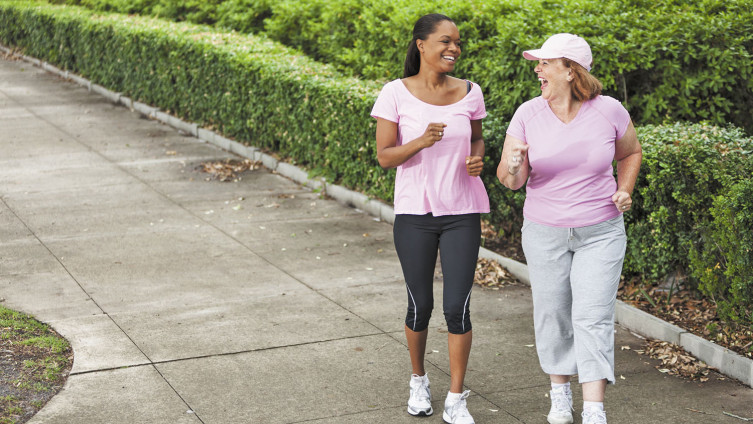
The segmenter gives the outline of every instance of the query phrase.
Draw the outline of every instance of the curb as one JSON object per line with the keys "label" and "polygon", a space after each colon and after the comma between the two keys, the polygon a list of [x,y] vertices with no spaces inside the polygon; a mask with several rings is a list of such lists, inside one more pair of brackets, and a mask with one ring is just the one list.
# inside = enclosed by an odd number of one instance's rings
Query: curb
{"label": "curb", "polygon": [[[203,141],[252,160],[260,161],[269,169],[305,187],[321,191],[341,203],[361,210],[383,221],[393,224],[395,215],[392,206],[341,186],[328,183],[323,178],[309,178],[308,173],[297,166],[280,161],[255,147],[242,144],[200,127],[195,123],[190,123],[161,111],[157,108],[138,102],[74,74],[60,69],[44,61],[17,53],[0,44],[0,51],[7,55],[12,55],[60,77],[78,84],[116,104],[120,105],[198,138]],[[753,359],[747,358],[707,340],[618,300],[615,307],[615,321],[620,325],[644,337],[666,341],[680,346],[721,373],[740,381],[749,387],[753,387]],[[530,286],[528,266],[481,247],[478,257],[497,261],[521,281]]]}

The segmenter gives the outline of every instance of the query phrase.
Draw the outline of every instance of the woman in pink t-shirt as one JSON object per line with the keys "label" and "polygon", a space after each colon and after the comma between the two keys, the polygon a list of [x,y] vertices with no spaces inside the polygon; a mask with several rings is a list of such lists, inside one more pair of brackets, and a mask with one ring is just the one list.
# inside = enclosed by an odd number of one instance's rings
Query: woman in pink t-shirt
{"label": "woman in pink t-shirt", "polygon": [[459,32],[452,20],[444,15],[431,14],[422,17],[416,22],[405,62],[404,77],[385,84],[370,114],[377,119],[376,141],[378,161],[383,168],[396,167],[394,241],[406,281],[408,300],[405,329],[412,367],[408,412],[413,415],[429,415],[433,413],[429,383],[424,367],[424,359],[429,321],[433,307],[433,280],[438,248],[440,252],[443,277],[443,310],[448,327],[451,385],[444,406],[443,419],[449,423],[472,424],[473,420],[467,409],[466,400],[470,392],[462,390],[472,339],[469,305],[480,241],[480,213],[489,212],[488,196],[479,176],[483,168],[484,145],[481,121],[486,115],[482,91],[476,84],[449,76],[461,53]]}
{"label": "woman in pink t-shirt", "polygon": [[[576,373],[582,386],[584,403],[582,415],[584,424],[607,424],[603,405],[606,385],[614,382],[614,310],[626,245],[626,238],[622,214],[630,209],[632,193],[642,158],[641,148],[628,112],[616,99],[600,95],[602,84],[589,73],[592,62],[591,50],[585,39],[571,34],[556,34],[549,38],[540,49],[523,52],[524,58],[538,61],[535,71],[541,83],[541,95],[518,107],[508,128],[497,176],[504,185],[515,190],[526,184],[522,244],[528,265],[533,296],[536,343],[541,367],[551,378],[549,424],[573,423],[570,377]],[[614,178],[613,161],[617,162],[617,179]]]}

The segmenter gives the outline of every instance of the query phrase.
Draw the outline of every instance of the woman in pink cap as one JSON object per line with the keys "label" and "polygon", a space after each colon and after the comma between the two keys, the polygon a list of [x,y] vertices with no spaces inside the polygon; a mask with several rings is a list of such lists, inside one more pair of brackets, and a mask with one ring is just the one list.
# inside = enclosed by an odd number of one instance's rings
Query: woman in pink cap
{"label": "woman in pink cap", "polygon": [[483,168],[484,144],[481,121],[486,115],[482,91],[477,84],[450,76],[461,53],[459,32],[452,20],[445,15],[431,14],[422,17],[416,22],[405,60],[404,77],[385,84],[370,114],[377,119],[376,138],[378,161],[383,168],[397,168],[394,201],[394,242],[406,282],[408,305],[405,323],[405,332],[411,360],[412,373],[407,411],[412,415],[429,415],[433,413],[429,383],[424,364],[429,321],[433,307],[433,281],[438,249],[441,253],[443,277],[443,310],[448,329],[448,341],[451,382],[444,406],[443,418],[447,423],[470,424],[474,421],[466,406],[469,391],[462,391],[471,346],[472,336],[469,305],[480,242],[480,213],[489,212],[488,196],[479,176]]}
{"label": "woman in pink cap", "polygon": [[[577,374],[582,387],[584,403],[582,415],[584,424],[606,424],[606,416],[603,405],[606,385],[614,382],[614,310],[626,245],[623,213],[630,210],[632,193],[642,158],[642,150],[628,112],[616,99],[601,95],[602,85],[590,72],[592,63],[591,49],[583,38],[565,33],[551,36],[540,49],[525,51],[523,57],[539,61],[534,70],[541,83],[541,95],[521,105],[514,115],[508,128],[497,176],[506,187],[515,190],[526,184],[522,244],[528,265],[532,289],[536,343],[541,367],[551,380],[549,424],[574,423],[570,376]],[[613,160],[617,165],[617,178],[614,177]]]}

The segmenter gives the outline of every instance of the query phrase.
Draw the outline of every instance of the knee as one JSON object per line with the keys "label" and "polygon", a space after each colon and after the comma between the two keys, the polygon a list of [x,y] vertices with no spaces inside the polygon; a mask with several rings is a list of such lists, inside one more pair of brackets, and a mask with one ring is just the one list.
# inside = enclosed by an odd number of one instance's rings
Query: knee
{"label": "knee", "polygon": [[471,330],[470,312],[467,304],[458,302],[458,303],[450,305],[446,305],[444,312],[445,319],[448,327],[448,331],[453,334],[464,334]]}
{"label": "knee", "polygon": [[412,331],[422,331],[428,327],[433,308],[433,301],[426,301],[424,302],[410,303],[408,309],[406,316],[406,324]]}

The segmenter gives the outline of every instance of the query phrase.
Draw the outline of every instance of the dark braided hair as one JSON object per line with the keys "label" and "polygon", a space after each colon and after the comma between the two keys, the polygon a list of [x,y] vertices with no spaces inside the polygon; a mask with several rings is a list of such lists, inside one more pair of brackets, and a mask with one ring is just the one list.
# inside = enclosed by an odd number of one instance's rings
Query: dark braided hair
{"label": "dark braided hair", "polygon": [[413,37],[408,47],[407,53],[404,66],[404,72],[403,77],[405,78],[418,74],[420,67],[420,53],[416,44],[417,39],[426,40],[435,30],[437,25],[444,21],[455,22],[447,16],[440,14],[427,14],[418,19],[415,24],[413,30]]}

